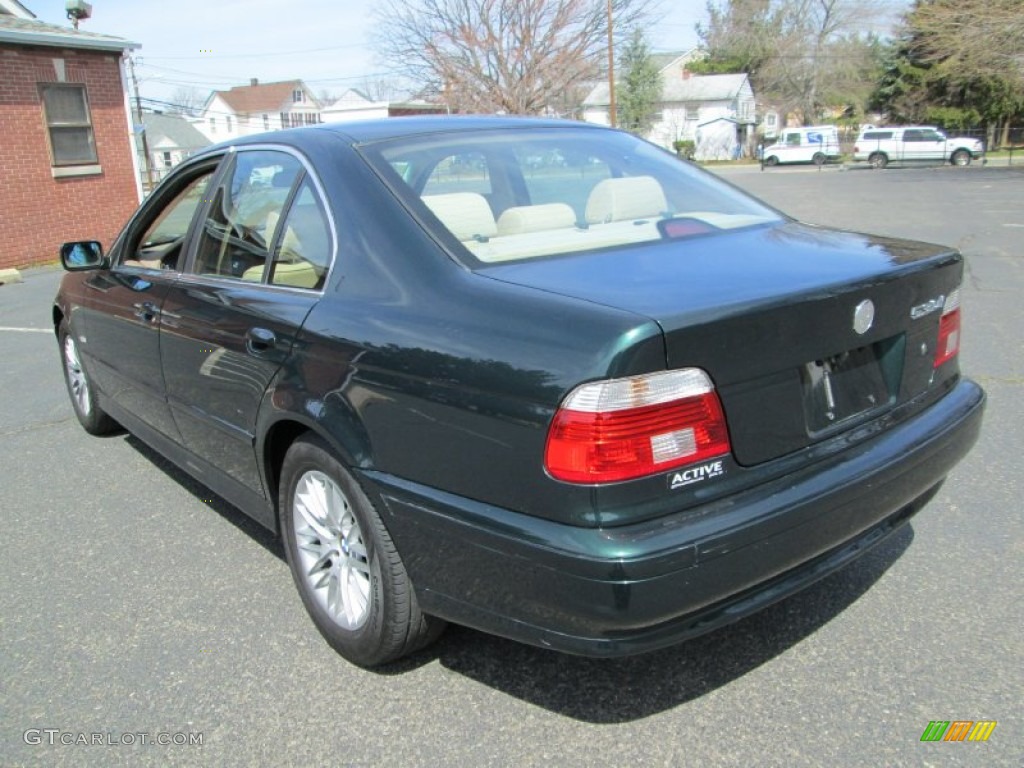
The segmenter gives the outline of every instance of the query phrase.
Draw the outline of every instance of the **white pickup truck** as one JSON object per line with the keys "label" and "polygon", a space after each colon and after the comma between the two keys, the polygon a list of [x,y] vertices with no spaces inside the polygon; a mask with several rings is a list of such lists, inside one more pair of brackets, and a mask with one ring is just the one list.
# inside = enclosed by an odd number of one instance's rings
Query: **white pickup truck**
{"label": "white pickup truck", "polygon": [[969,165],[973,159],[984,158],[984,144],[981,140],[965,137],[948,137],[933,126],[891,126],[879,128],[865,126],[861,131],[855,146],[854,159],[858,161],[868,161],[873,168],[883,168],[891,162],[903,163],[928,161],[946,163],[961,166]]}

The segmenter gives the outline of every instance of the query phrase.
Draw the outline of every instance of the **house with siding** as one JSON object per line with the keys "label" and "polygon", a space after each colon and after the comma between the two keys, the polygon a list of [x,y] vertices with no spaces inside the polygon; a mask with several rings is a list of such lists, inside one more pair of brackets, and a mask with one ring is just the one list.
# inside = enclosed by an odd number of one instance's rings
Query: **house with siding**
{"label": "house with siding", "polygon": [[[182,116],[153,112],[143,112],[142,119],[150,155],[149,161],[154,181],[158,181],[165,177],[174,167],[200,149],[211,144],[210,140],[203,135],[191,122]],[[145,157],[141,162],[145,166]],[[142,171],[145,177],[145,167]]]}
{"label": "house with siding", "polygon": [[99,239],[107,248],[140,201],[141,195],[123,60],[125,53],[139,45],[121,38],[40,22],[28,8],[15,0],[0,0],[0,136],[0,221],[0,269],[55,261],[62,242],[79,239]]}
{"label": "house with siding", "polygon": [[219,142],[257,133],[321,123],[321,104],[310,89],[300,80],[261,83],[253,77],[248,86],[237,86],[225,91],[213,91],[202,108],[196,127],[212,142]]}
{"label": "house with siding", "polygon": [[[690,72],[686,65],[700,54],[696,51],[659,58],[662,87],[661,98],[655,108],[655,121],[646,139],[670,149],[675,140],[687,140],[696,142],[696,159],[727,159],[737,153],[745,155],[751,151],[755,122],[755,99],[748,76],[744,74],[700,75]],[[605,125],[609,123],[609,90],[606,82],[594,86],[584,101],[584,120]],[[722,158],[723,132],[731,132],[733,140]],[[715,136],[712,143],[706,139],[712,132]]]}

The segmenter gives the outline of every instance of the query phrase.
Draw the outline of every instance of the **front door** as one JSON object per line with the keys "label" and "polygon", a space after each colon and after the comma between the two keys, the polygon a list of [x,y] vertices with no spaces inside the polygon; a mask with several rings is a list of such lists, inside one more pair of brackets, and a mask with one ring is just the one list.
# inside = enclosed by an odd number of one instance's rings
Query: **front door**
{"label": "front door", "polygon": [[111,268],[94,273],[87,282],[88,293],[83,308],[83,327],[77,328],[83,352],[90,360],[90,370],[99,389],[130,414],[167,437],[177,440],[178,432],[168,408],[161,365],[159,327],[163,304],[169,288],[177,278],[187,234],[216,166],[215,161],[184,175],[176,184],[163,188],[141,208],[110,251]]}

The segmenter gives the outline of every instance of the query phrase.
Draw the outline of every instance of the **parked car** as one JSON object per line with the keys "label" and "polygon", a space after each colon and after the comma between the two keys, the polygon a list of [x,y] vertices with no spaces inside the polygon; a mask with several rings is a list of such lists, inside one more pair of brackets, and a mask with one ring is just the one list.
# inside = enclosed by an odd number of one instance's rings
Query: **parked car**
{"label": "parked car", "polygon": [[774,143],[763,148],[763,163],[768,166],[790,163],[812,163],[818,166],[824,165],[826,162],[840,159],[841,152],[837,128],[833,125],[786,128]]}
{"label": "parked car", "polygon": [[924,162],[950,163],[959,166],[969,165],[973,159],[984,158],[984,144],[981,140],[965,137],[949,138],[933,126],[892,126],[881,128],[866,126],[861,131],[856,142],[854,160],[867,161],[875,168],[884,168],[891,162],[905,163]]}
{"label": "parked car", "polygon": [[[287,130],[205,149],[176,168],[143,204],[105,254],[95,241],[68,243],[52,316],[71,402],[84,429],[97,435],[123,426],[270,530],[279,532],[302,601],[324,638],[356,665],[379,665],[426,645],[451,621],[539,646],[586,655],[615,656],[660,648],[731,622],[791,594],[858,557],[920,511],[979,435],[985,393],[959,372],[961,255],[952,248],[802,225],[666,152],[623,132],[574,122],[499,118],[407,118]],[[531,174],[531,158],[557,153],[573,162]],[[467,177],[446,172],[455,163],[479,169]]]}

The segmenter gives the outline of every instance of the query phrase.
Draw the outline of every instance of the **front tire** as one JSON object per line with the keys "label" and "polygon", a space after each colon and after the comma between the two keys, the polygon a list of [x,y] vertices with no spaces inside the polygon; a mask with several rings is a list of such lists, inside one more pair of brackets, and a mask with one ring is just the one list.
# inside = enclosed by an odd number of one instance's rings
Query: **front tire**
{"label": "front tire", "polygon": [[280,519],[287,559],[302,600],[317,629],[332,647],[354,664],[368,668],[393,661],[434,641],[446,624],[421,612],[412,586],[400,557],[376,509],[351,474],[336,460],[325,443],[309,435],[293,442],[283,461],[279,499]]}
{"label": "front tire", "polygon": [[765,161],[765,165],[769,167],[774,167],[778,165],[779,161],[777,157],[773,155],[768,157]]}
{"label": "front tire", "polygon": [[82,363],[76,339],[70,332],[67,322],[62,320],[58,329],[58,337],[62,358],[65,383],[75,415],[86,432],[93,435],[104,435],[119,430],[119,425],[99,407],[95,389]]}
{"label": "front tire", "polygon": [[960,148],[954,152],[951,157],[951,162],[954,166],[958,166],[962,167],[967,166],[970,164],[972,158],[969,152]]}

